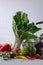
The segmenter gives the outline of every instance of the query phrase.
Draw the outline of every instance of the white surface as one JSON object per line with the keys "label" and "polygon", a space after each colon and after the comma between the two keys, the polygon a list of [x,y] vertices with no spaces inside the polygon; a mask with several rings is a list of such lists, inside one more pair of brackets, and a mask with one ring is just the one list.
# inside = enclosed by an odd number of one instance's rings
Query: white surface
{"label": "white surface", "polygon": [[10,60],[6,61],[5,61],[1,59],[0,60],[0,65],[43,65],[43,60],[27,60],[15,59]]}
{"label": "white surface", "polygon": [[[0,44],[7,42],[12,43],[13,44],[15,39],[14,34],[12,28],[12,16],[16,13],[14,12],[21,11],[26,12],[28,15],[30,22],[34,22],[37,23],[35,22],[43,20],[43,0],[0,0]],[[43,31],[43,25],[42,24],[38,26],[42,28],[42,30],[37,33],[37,35],[40,35]]]}

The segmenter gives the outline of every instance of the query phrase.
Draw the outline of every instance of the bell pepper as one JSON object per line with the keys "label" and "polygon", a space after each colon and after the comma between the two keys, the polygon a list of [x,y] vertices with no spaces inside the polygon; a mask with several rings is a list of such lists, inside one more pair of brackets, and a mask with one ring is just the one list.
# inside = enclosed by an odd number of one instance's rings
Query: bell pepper
{"label": "bell pepper", "polygon": [[11,47],[10,44],[7,43],[5,44],[0,48],[0,52],[9,51],[11,51]]}

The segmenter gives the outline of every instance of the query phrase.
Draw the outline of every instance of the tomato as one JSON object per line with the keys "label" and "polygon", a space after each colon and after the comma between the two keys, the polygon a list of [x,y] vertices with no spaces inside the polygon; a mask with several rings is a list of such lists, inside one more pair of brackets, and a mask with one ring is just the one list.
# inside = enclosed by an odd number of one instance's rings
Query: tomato
{"label": "tomato", "polygon": [[19,48],[13,48],[12,51],[17,52],[21,49]]}

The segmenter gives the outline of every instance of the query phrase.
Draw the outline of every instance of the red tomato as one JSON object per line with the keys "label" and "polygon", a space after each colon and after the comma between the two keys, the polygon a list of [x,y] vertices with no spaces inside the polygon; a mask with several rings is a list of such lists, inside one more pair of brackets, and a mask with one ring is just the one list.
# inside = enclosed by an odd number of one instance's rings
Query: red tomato
{"label": "red tomato", "polygon": [[11,47],[10,44],[7,43],[3,45],[0,49],[0,51],[4,52],[5,51],[11,51]]}
{"label": "red tomato", "polygon": [[19,48],[13,48],[12,51],[17,52],[21,49]]}

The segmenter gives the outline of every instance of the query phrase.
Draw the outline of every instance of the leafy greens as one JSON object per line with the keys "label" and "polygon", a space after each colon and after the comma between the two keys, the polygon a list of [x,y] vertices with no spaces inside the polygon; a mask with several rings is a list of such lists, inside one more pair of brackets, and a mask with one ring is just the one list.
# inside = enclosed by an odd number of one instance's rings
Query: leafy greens
{"label": "leafy greens", "polygon": [[41,29],[42,28],[38,28],[34,23],[29,23],[28,14],[27,14],[23,12],[19,11],[17,12],[16,13],[13,17],[13,21],[12,26],[15,36],[16,40],[15,38],[16,41],[15,44],[15,47],[20,47],[22,43],[23,40],[25,40],[37,38],[37,36],[33,34],[35,33]]}

